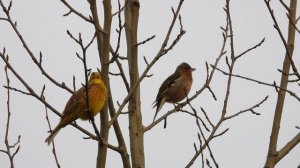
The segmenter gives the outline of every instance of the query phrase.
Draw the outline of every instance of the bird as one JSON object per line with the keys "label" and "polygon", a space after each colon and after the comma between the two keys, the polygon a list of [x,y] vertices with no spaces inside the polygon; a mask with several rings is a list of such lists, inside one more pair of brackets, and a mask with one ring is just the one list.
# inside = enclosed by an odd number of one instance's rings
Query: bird
{"label": "bird", "polygon": [[157,94],[156,99],[153,104],[154,104],[153,109],[156,105],[156,112],[153,121],[154,122],[157,115],[160,110],[164,104],[166,102],[171,103],[175,103],[179,102],[185,98],[188,94],[191,88],[193,80],[192,76],[192,72],[197,69],[191,67],[188,63],[184,62],[183,62],[176,68],[175,72],[166,79],[161,85]]}
{"label": "bird", "polygon": [[87,86],[88,94],[88,106],[87,108],[86,98],[87,94],[86,93],[86,88],[84,85],[71,96],[66,104],[60,121],[58,124],[50,134],[45,141],[49,145],[50,145],[54,138],[60,130],[66,126],[79,118],[83,120],[87,120],[90,119],[90,113],[93,117],[94,116],[100,112],[104,105],[107,98],[107,89],[103,81],[99,72],[92,72],[89,79]]}

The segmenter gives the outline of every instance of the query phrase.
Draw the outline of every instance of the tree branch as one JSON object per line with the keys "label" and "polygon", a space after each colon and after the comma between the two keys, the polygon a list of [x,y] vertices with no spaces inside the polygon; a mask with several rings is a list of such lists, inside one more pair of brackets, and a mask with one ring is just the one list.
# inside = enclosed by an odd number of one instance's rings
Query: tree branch
{"label": "tree branch", "polygon": [[[10,145],[8,136],[9,136],[10,123],[11,119],[10,102],[10,91],[11,90],[7,89],[7,119],[6,123],[5,136],[4,141],[6,149],[4,150],[0,150],[0,152],[2,152],[7,155],[10,162],[10,167],[13,168],[14,168],[14,158],[15,156],[18,152],[20,148],[20,140],[21,136],[19,134],[18,139],[18,141],[14,143],[16,144]],[[4,68],[5,73],[6,81],[7,86],[10,87],[10,80],[8,74],[8,68],[6,65]],[[9,56],[5,56],[7,57],[3,59],[5,59],[8,61]],[[13,153],[12,149],[16,149],[15,150]],[[11,2],[10,5],[11,7]],[[9,8],[10,10],[10,7]]]}
{"label": "tree branch", "polygon": [[[6,21],[8,21],[16,34],[21,42],[23,46],[29,55],[35,65],[38,67],[42,74],[54,84],[59,87],[64,89],[71,93],[73,93],[73,91],[67,86],[63,82],[61,83],[58,82],[53,78],[49,75],[43,67],[41,63],[41,61],[36,60],[36,57],[30,49],[26,42],[25,41],[21,34],[17,28],[16,23],[13,22],[10,16],[10,12],[4,5],[2,1],[0,1],[0,5],[1,5],[3,10],[5,13],[7,18]],[[42,54],[40,51],[40,60],[41,60],[42,60]]]}
{"label": "tree branch", "polygon": [[249,108],[248,108],[244,110],[242,110],[232,115],[225,117],[224,120],[230,119],[236,117],[241,114],[246,112],[250,112],[249,111],[256,115],[260,115],[260,113],[258,113],[254,112],[254,109],[257,108],[265,102],[268,98],[268,96],[265,97],[265,98],[258,103]]}
{"label": "tree branch", "polygon": [[277,143],[279,135],[279,130],[281,123],[281,118],[283,111],[283,109],[285,98],[289,75],[285,75],[285,74],[289,74],[289,70],[291,65],[296,76],[300,79],[300,76],[293,62],[292,57],[294,49],[295,37],[295,29],[293,25],[290,23],[295,23],[296,17],[296,12],[297,0],[292,0],[290,1],[290,5],[289,12],[290,20],[288,28],[288,38],[287,43],[286,43],[282,33],[278,25],[275,17],[273,11],[270,6],[270,1],[265,0],[265,3],[270,13],[270,14],[275,26],[274,26],[280,36],[283,43],[286,51],[285,58],[283,63],[281,79],[280,88],[278,92],[277,99],[272,128],[272,130],[269,143],[268,155],[264,166],[266,168],[273,168],[278,162],[281,158],[278,157],[277,152]]}
{"label": "tree branch", "polygon": [[284,157],[295,147],[300,143],[300,133],[296,134],[298,135],[294,135],[296,136],[290,140],[285,146],[281,148],[278,152],[277,160],[279,161],[280,160]]}

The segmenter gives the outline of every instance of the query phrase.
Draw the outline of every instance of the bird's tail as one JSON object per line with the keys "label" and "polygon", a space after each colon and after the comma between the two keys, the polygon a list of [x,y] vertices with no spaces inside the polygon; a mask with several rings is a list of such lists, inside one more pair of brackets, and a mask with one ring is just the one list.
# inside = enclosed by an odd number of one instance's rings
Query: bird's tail
{"label": "bird's tail", "polygon": [[154,108],[156,105],[156,110],[153,121],[154,122],[158,113],[166,101],[165,102],[165,98],[163,98],[160,100],[155,102]]}
{"label": "bird's tail", "polygon": [[59,124],[51,133],[46,139],[45,142],[49,144],[47,145],[50,145],[54,138],[60,130],[60,129],[63,127]]}

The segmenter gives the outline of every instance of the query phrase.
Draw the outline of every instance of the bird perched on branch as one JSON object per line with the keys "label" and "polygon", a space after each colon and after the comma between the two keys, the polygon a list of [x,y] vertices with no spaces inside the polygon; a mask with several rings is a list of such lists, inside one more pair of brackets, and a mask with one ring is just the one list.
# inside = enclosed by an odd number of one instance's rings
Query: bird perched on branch
{"label": "bird perched on branch", "polygon": [[[87,120],[90,119],[90,115],[94,116],[100,112],[100,111],[103,107],[107,98],[107,89],[103,81],[102,81],[100,73],[96,72],[93,72],[90,77],[87,85],[88,89],[88,93],[87,95],[86,92],[86,88],[87,87],[83,86],[71,96],[66,105],[59,123],[47,138],[45,141],[49,145],[60,130],[67,125],[79,118],[83,120]],[[87,105],[86,98],[88,94],[88,106]]]}
{"label": "bird perched on branch", "polygon": [[192,76],[192,72],[196,69],[191,67],[188,63],[183,62],[177,67],[175,72],[164,81],[160,87],[153,107],[157,106],[156,107],[156,112],[153,121],[154,122],[157,115],[157,114],[164,104],[166,102],[172,103],[176,103],[184,99],[188,94],[191,88],[192,83],[193,81]]}

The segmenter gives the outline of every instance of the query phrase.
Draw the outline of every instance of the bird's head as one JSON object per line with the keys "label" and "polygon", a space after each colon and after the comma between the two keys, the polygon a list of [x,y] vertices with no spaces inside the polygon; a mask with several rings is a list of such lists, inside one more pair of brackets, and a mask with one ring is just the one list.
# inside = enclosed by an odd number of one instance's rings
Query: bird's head
{"label": "bird's head", "polygon": [[92,72],[89,80],[90,81],[97,79],[101,79],[101,76],[99,72]]}
{"label": "bird's head", "polygon": [[176,71],[183,73],[183,72],[187,72],[191,73],[193,71],[197,69],[191,67],[188,63],[184,62],[182,63],[177,67]]}

